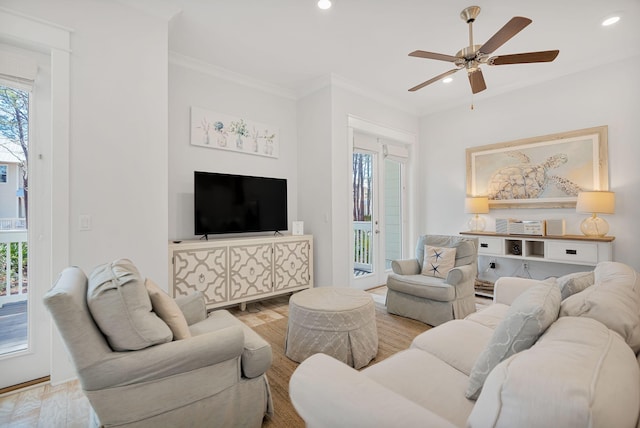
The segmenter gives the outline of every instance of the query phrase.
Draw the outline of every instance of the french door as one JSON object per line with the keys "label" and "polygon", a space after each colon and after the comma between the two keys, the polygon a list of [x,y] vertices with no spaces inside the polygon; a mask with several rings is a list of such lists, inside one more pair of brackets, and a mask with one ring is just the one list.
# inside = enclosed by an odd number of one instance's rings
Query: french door
{"label": "french door", "polygon": [[352,285],[357,288],[368,289],[385,284],[387,275],[390,270],[392,260],[402,258],[403,234],[403,212],[405,188],[404,177],[404,160],[400,157],[389,155],[389,146],[376,137],[354,133],[354,143],[352,155],[352,238],[353,272]]}
{"label": "french door", "polygon": [[[2,124],[0,131],[0,150],[12,175],[2,183],[5,191],[0,194],[0,201],[5,208],[0,216],[0,304],[0,363],[3,367],[0,379],[0,389],[47,378],[50,372],[50,324],[49,317],[42,303],[42,296],[51,285],[48,270],[50,255],[49,236],[50,211],[47,204],[50,199],[51,170],[48,161],[50,148],[36,137],[48,125],[45,121],[38,123],[32,120],[36,116],[35,111],[46,105],[49,100],[48,95],[40,96],[33,90],[34,82],[28,79],[0,74],[0,117]],[[13,61],[23,61],[25,69],[36,66],[28,58],[20,56],[10,57]]]}

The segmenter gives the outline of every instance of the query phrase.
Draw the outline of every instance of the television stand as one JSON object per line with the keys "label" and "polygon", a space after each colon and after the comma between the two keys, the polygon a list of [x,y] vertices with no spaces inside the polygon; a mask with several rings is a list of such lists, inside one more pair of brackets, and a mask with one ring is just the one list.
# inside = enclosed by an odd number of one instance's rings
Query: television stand
{"label": "television stand", "polygon": [[219,308],[239,304],[243,306],[248,302],[264,299],[313,287],[313,237],[309,235],[282,235],[274,236],[245,237],[212,239],[208,241],[196,240],[169,243],[169,294],[173,297],[183,296],[199,291],[203,293],[207,309]]}

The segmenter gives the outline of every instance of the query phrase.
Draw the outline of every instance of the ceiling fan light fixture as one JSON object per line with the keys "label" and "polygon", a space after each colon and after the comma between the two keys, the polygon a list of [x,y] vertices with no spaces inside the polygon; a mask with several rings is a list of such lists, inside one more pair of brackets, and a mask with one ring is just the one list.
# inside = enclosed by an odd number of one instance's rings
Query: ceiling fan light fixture
{"label": "ceiling fan light fixture", "polygon": [[325,10],[330,8],[332,6],[332,2],[329,0],[320,0],[317,2],[317,6],[321,9]]}
{"label": "ceiling fan light fixture", "polygon": [[601,25],[607,27],[605,26],[610,26],[616,23],[621,19],[620,16],[616,15],[614,15],[606,18],[602,21]]}
{"label": "ceiling fan light fixture", "polygon": [[473,94],[479,93],[487,88],[480,65],[484,64],[495,65],[521,64],[551,62],[558,56],[560,50],[533,52],[528,52],[490,57],[490,55],[531,23],[531,19],[519,16],[515,16],[509,21],[482,45],[473,44],[473,23],[480,12],[480,6],[470,6],[462,11],[460,17],[468,24],[469,34],[469,44],[457,52],[455,56],[419,50],[410,52],[408,56],[442,61],[453,63],[456,68],[452,69],[409,89],[410,92],[414,92],[428,85],[441,80],[462,69],[466,69],[469,82]]}
{"label": "ceiling fan light fixture", "polygon": [[447,77],[443,79],[442,82],[446,84],[450,83],[454,80],[453,79],[452,77]]}

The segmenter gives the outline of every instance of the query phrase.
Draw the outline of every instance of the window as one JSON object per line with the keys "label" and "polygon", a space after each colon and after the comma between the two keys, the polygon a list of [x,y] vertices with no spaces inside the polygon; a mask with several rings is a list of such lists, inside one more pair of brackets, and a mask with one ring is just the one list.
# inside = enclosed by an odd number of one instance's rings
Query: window
{"label": "window", "polygon": [[6,183],[7,181],[7,165],[0,165],[0,183]]}

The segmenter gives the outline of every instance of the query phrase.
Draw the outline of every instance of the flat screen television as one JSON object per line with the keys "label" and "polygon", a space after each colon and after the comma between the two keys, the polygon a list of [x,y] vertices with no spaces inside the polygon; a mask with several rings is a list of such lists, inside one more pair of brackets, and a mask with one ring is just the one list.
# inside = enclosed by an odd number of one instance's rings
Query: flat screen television
{"label": "flat screen television", "polygon": [[287,205],[287,179],[250,176],[194,171],[194,197],[195,235],[223,234],[230,233],[262,232],[271,231],[275,232],[288,230]]}

